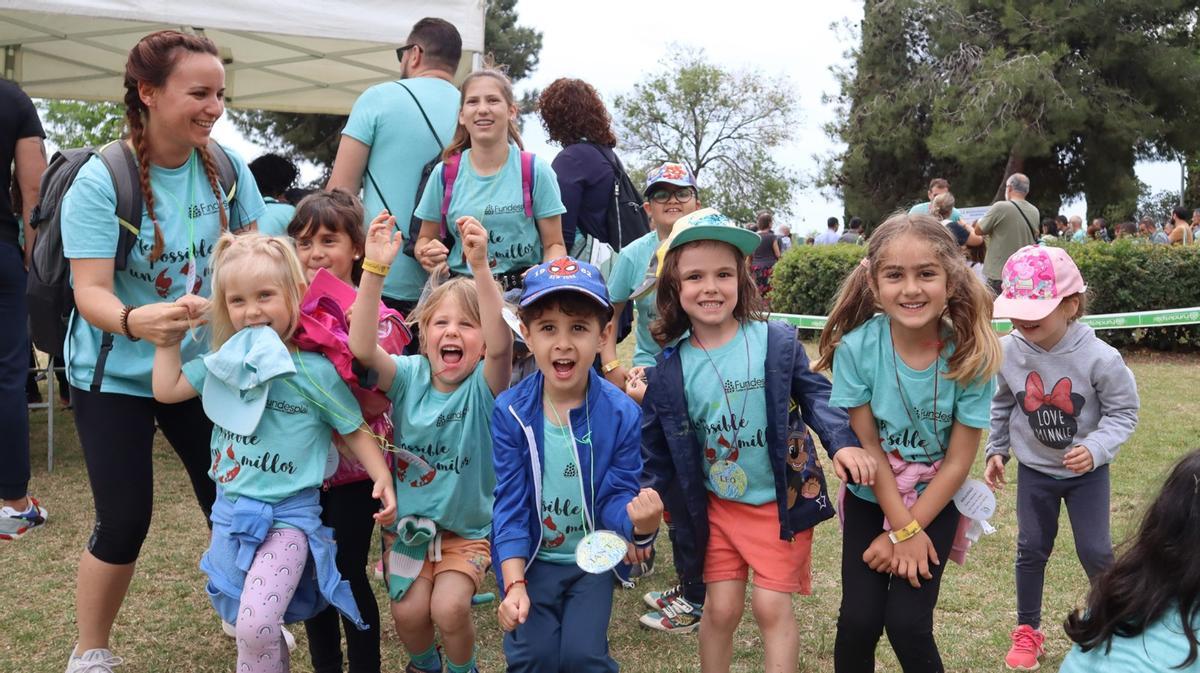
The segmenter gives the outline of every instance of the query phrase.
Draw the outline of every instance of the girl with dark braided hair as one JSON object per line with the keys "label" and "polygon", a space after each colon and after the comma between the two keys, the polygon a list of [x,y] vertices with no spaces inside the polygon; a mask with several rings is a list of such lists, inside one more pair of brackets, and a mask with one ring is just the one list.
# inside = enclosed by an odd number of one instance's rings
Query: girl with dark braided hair
{"label": "girl with dark braided hair", "polygon": [[[214,43],[204,37],[163,30],[142,38],[129,53],[124,80],[128,144],[136,160],[143,209],[140,222],[124,223],[115,216],[117,199],[113,178],[97,156],[81,168],[62,204],[63,253],[70,259],[76,305],[65,347],[77,428],[85,458],[96,511],[94,530],[79,563],[76,594],[78,642],[68,661],[67,673],[108,671],[122,661],[108,650],[110,633],[133,576],[135,563],[149,527],[153,503],[152,446],[157,425],[182,461],[206,520],[216,493],[208,474],[211,425],[197,399],[177,404],[160,404],[152,398],[151,373],[155,347],[180,344],[187,358],[201,356],[205,337],[192,329],[204,325],[210,290],[209,256],[222,231],[253,228],[265,205],[243,159],[209,142],[212,127],[224,111],[225,72]],[[212,152],[226,152],[237,172],[236,202],[223,191]],[[124,269],[115,270],[120,227],[138,231]]]}

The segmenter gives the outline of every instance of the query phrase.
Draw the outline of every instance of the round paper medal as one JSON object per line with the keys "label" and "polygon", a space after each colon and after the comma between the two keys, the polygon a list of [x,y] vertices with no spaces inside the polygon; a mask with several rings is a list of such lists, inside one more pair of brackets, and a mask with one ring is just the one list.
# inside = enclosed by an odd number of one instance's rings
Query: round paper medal
{"label": "round paper medal", "polygon": [[735,462],[727,460],[718,460],[711,465],[709,471],[710,482],[716,494],[723,499],[732,499],[743,496],[746,492],[748,485],[748,478],[744,469]]}
{"label": "round paper medal", "polygon": [[987,520],[994,514],[996,505],[995,497],[991,490],[981,481],[976,479],[967,479],[953,497],[953,501],[961,514],[965,517],[979,521]]}
{"label": "round paper medal", "polygon": [[600,574],[608,571],[617,565],[625,558],[628,548],[626,540],[616,533],[608,530],[598,530],[584,536],[577,545],[575,554],[577,565],[586,572],[593,574]]}

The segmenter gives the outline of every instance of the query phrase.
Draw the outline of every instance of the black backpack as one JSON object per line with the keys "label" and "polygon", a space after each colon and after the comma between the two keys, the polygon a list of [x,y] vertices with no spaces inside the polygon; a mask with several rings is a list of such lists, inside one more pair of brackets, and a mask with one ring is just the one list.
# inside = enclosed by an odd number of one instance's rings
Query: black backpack
{"label": "black backpack", "polygon": [[[423,165],[414,200],[412,211],[416,209],[425,190],[426,185],[435,168],[442,159],[442,151],[445,146],[420,102],[413,92],[401,82],[395,81],[413,99],[438,147],[437,154]],[[411,214],[407,231],[404,237],[402,250],[405,255],[415,258],[415,244],[419,235],[422,224],[422,220]],[[365,173],[372,187],[378,195],[386,210],[393,215],[397,214],[386,201],[383,193],[377,184],[368,168]],[[453,243],[453,239],[443,227],[442,243],[449,249]],[[404,226],[398,220],[397,228]]]}
{"label": "black backpack", "polygon": [[[137,240],[140,229],[143,206],[137,160],[125,142],[117,140],[97,148],[91,147],[67,149],[56,152],[41,179],[39,201],[32,211],[30,225],[38,232],[29,262],[27,293],[30,335],[38,350],[62,358],[70,317],[76,306],[70,280],[70,263],[63,253],[61,214],[62,201],[83,165],[94,155],[100,157],[112,178],[117,201],[116,214],[119,224],[118,239],[114,261],[115,271],[126,268],[129,254]],[[234,220],[232,202],[236,198],[237,172],[230,158],[217,142],[209,141],[208,151],[216,166],[220,183],[230,201],[229,214],[231,225]],[[113,334],[106,332],[103,336],[92,388],[97,391],[107,356],[112,348]]]}
{"label": "black backpack", "polygon": [[605,231],[589,231],[585,228],[586,233],[608,244],[615,252],[619,252],[624,246],[636,240],[649,232],[649,219],[643,207],[643,198],[624,169],[619,159],[610,148],[588,143],[603,156],[613,169],[614,179],[612,198],[606,211]]}

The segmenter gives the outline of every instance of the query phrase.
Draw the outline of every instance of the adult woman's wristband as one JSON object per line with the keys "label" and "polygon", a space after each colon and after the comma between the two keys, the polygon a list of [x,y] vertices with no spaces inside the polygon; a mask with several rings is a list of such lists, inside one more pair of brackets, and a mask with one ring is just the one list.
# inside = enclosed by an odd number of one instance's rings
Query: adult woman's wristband
{"label": "adult woman's wristband", "polygon": [[129,305],[125,305],[123,308],[120,319],[120,325],[123,335],[131,341],[138,341],[141,339],[133,335],[132,334],[129,327],[129,318],[130,314],[136,307]]}
{"label": "adult woman's wristband", "polygon": [[368,259],[364,259],[362,263],[362,270],[375,275],[386,277],[388,274],[390,269],[390,265],[384,264]]}

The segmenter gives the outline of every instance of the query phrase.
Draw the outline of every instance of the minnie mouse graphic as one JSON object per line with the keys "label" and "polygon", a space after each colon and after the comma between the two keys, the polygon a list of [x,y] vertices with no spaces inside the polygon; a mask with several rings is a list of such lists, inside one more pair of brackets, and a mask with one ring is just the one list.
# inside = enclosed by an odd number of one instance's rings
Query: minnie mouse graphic
{"label": "minnie mouse graphic", "polygon": [[1048,394],[1045,391],[1042,378],[1038,372],[1032,371],[1027,375],[1024,391],[1015,393],[1017,402],[1026,414],[1035,437],[1045,446],[1059,450],[1064,450],[1072,446],[1078,429],[1077,418],[1085,403],[1085,399],[1082,395],[1072,392],[1072,381],[1065,377],[1058,380]]}

